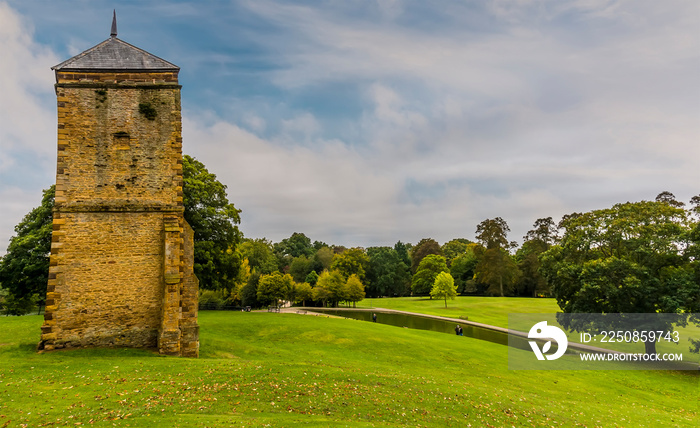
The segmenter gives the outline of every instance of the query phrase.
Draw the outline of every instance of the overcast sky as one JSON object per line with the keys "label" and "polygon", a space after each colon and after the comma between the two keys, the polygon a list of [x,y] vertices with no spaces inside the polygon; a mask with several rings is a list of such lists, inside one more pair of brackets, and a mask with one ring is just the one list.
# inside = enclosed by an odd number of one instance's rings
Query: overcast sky
{"label": "overcast sky", "polygon": [[441,243],[460,237],[474,239],[477,224],[486,218],[503,217],[512,229],[509,239],[520,241],[536,219],[608,207],[618,202],[650,200],[666,189],[683,202],[700,193],[700,2],[696,0],[460,0],[275,1],[271,0],[193,1],[54,1],[0,0],[0,254],[4,251],[16,223],[41,200],[41,191],[55,182],[56,132],[55,76],[49,68],[109,38],[113,7],[117,9],[119,38],[181,66],[184,152],[198,158],[228,187],[229,199],[243,212],[240,227],[246,237],[279,241],[297,231],[330,244],[364,247],[418,241],[429,236]]}

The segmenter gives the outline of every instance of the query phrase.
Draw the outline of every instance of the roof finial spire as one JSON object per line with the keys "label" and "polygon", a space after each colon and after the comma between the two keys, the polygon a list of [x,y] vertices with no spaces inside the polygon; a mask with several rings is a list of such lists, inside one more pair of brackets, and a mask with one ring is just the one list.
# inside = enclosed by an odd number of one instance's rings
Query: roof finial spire
{"label": "roof finial spire", "polygon": [[116,10],[114,10],[113,13],[113,19],[111,28],[111,32],[110,36],[114,39],[117,35],[117,27],[116,14]]}

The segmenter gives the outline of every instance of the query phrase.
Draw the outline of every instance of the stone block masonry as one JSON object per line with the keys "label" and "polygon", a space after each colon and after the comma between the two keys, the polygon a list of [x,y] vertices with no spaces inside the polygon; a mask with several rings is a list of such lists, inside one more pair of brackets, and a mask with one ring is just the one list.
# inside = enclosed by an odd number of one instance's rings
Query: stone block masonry
{"label": "stone block masonry", "polygon": [[[73,69],[56,65],[58,124],[58,149],[55,205],[46,310],[39,349],[44,351],[80,347],[136,347],[157,349],[161,354],[197,357],[199,352],[197,315],[198,282],[193,272],[193,231],[184,219],[180,90],[175,65],[167,70],[122,70],[111,66],[103,69],[80,69],[81,55],[94,54],[98,46],[68,61]],[[121,49],[136,49],[114,38]],[[151,55],[139,50],[135,54]]]}

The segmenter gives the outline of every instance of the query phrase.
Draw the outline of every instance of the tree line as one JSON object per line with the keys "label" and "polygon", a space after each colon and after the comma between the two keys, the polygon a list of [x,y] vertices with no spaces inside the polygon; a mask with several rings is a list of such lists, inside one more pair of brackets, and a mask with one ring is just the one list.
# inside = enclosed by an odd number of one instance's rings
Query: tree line
{"label": "tree line", "polygon": [[[227,198],[226,187],[198,160],[186,155],[183,162],[185,218],[195,231],[195,273],[200,280],[201,302],[221,305],[261,307],[287,301],[308,305],[334,306],[359,301],[365,297],[422,296],[448,299],[456,294],[498,296],[555,297],[564,312],[645,312],[700,313],[700,196],[693,197],[688,205],[678,201],[670,192],[662,192],[652,201],[620,203],[610,208],[566,215],[558,224],[550,217],[537,219],[524,237],[522,246],[509,240],[510,226],[500,217],[484,220],[475,227],[475,240],[456,238],[441,244],[429,237],[414,244],[398,241],[392,246],[353,248],[312,240],[299,231],[277,243],[263,238],[245,238],[239,229],[240,212]],[[43,303],[48,274],[54,189],[45,190],[41,205],[29,212],[16,227],[5,256],[0,261],[0,305],[7,314],[22,314]]]}

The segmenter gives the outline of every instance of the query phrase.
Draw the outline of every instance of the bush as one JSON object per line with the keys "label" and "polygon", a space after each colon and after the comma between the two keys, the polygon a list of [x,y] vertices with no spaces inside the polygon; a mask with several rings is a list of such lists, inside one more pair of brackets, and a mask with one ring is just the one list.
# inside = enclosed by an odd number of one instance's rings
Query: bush
{"label": "bush", "polygon": [[199,310],[218,310],[224,308],[226,299],[224,295],[226,291],[220,290],[200,290],[199,299]]}

